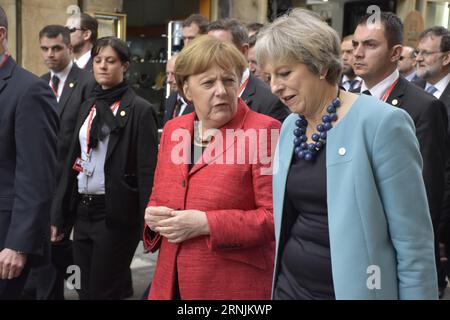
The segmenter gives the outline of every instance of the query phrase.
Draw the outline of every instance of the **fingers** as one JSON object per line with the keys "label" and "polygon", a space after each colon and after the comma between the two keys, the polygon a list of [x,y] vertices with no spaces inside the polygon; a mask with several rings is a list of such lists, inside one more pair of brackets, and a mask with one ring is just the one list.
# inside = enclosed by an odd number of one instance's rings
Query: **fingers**
{"label": "fingers", "polygon": [[25,259],[20,256],[21,254],[13,252],[15,253],[2,255],[0,262],[0,279],[4,280],[8,279],[9,280],[16,278],[20,275],[24,267],[25,263]]}
{"label": "fingers", "polygon": [[164,216],[170,216],[173,209],[163,206],[148,206],[145,211],[145,215]]}

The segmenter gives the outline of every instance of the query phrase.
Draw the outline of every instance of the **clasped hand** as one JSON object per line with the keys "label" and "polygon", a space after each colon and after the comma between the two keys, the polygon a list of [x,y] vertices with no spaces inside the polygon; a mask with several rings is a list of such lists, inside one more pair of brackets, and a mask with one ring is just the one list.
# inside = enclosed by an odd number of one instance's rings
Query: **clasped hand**
{"label": "clasped hand", "polygon": [[145,212],[145,221],[147,225],[152,231],[157,232],[161,235],[167,238],[170,243],[180,243],[186,240],[196,237],[209,234],[209,228],[205,212],[197,210],[182,210],[178,211],[164,206],[148,206]]}

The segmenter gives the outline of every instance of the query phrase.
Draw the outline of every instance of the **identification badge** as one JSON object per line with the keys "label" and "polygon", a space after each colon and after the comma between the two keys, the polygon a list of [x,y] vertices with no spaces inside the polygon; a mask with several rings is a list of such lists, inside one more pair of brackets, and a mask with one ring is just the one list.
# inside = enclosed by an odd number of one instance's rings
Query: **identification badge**
{"label": "identification badge", "polygon": [[74,165],[73,166],[73,170],[86,174],[86,176],[92,176],[92,175],[94,171],[94,166],[93,164],[78,157],[75,161]]}

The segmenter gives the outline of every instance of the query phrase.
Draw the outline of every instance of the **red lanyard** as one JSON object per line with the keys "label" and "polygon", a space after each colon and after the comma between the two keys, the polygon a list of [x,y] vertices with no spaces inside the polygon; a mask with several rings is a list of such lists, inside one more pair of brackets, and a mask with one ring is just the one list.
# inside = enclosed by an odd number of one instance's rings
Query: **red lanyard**
{"label": "red lanyard", "polygon": [[384,94],[381,99],[384,103],[385,101],[386,103],[387,99],[392,92],[395,86],[399,80],[399,78],[397,78],[392,85],[388,88]]}
{"label": "red lanyard", "polygon": [[240,97],[245,89],[249,81],[250,75],[242,84],[239,90],[239,94],[238,96]]}
{"label": "red lanyard", "polygon": [[3,57],[0,63],[0,68],[3,67],[4,63],[5,64],[9,57],[9,54],[6,53]]}
{"label": "red lanyard", "polygon": [[[93,105],[89,114],[89,116],[87,126],[86,140],[87,150],[87,156],[89,157],[91,150],[90,146],[89,148],[90,136],[90,131],[94,115],[95,107],[95,105]],[[117,108],[118,108],[120,104],[120,100],[119,100],[111,106],[111,111],[114,113]]]}

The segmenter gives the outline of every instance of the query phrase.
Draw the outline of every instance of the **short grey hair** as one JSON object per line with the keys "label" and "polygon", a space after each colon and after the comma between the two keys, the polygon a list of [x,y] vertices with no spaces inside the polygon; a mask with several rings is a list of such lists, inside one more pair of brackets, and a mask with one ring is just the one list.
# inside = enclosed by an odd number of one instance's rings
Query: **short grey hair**
{"label": "short grey hair", "polygon": [[327,69],[326,80],[332,84],[337,84],[341,75],[342,69],[342,64],[340,50],[340,39],[336,31],[328,25],[317,15],[310,11],[302,9],[294,9],[288,14],[280,17],[270,24],[262,29],[258,35],[255,47],[258,64],[264,66],[267,60],[289,62],[297,62],[305,64],[312,73],[317,74],[323,74]]}

